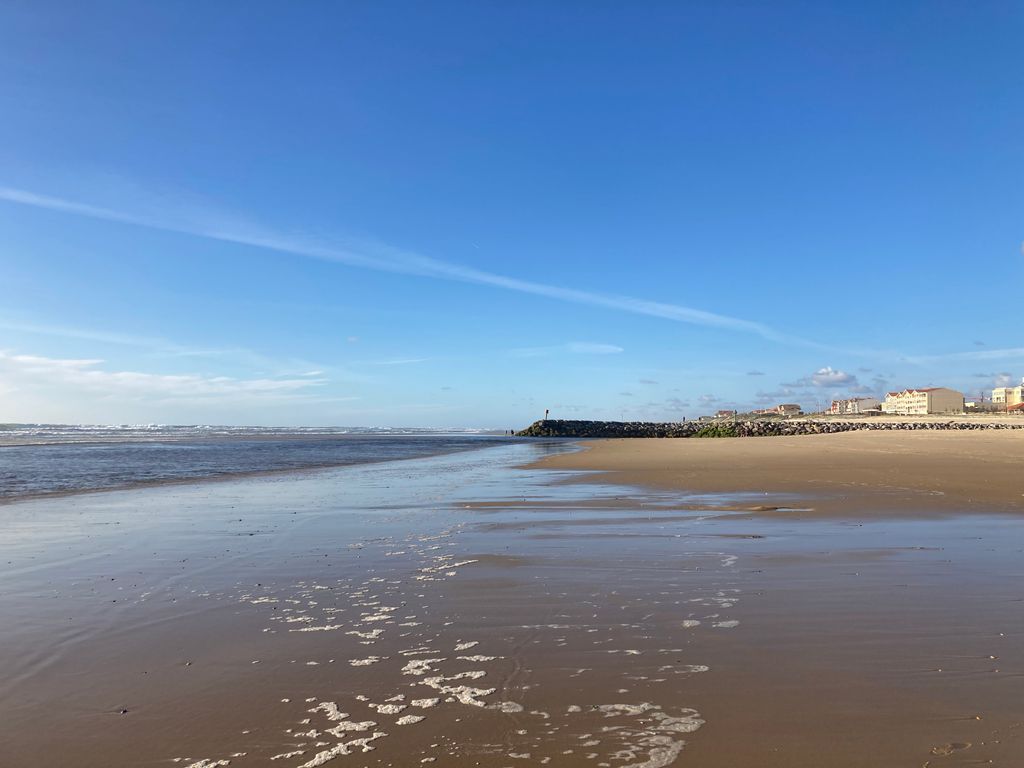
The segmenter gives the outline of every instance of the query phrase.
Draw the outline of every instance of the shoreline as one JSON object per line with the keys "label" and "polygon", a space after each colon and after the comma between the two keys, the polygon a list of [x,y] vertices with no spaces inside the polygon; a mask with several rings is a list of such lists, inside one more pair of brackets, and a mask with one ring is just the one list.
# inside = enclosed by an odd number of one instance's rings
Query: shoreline
{"label": "shoreline", "polygon": [[41,439],[23,438],[11,439],[0,430],[0,448],[46,447],[51,446],[83,446],[119,444],[134,445],[195,443],[203,444],[214,443],[267,442],[279,441],[284,442],[304,441],[313,442],[327,442],[333,440],[372,439],[491,438],[512,437],[496,431],[374,432],[274,432],[226,434],[204,434],[100,435],[94,434],[80,439],[62,438],[49,438]]}
{"label": "shoreline", "polygon": [[[191,477],[171,477],[94,487],[6,495],[0,493],[0,507],[31,501],[94,495],[99,493],[118,492],[173,486],[227,482],[249,478],[310,474],[352,467],[395,462],[403,462],[472,452],[512,444],[526,442],[515,438],[489,435],[479,446],[458,447],[443,451],[403,457],[381,457],[303,466],[256,469],[244,471],[230,471]],[[89,444],[76,442],[3,445],[0,448],[65,447],[81,447]],[[191,440],[157,441],[130,441],[119,442],[128,446],[154,442],[194,442]],[[225,441],[235,443],[252,439],[253,438],[229,438]],[[101,441],[93,444],[110,445],[118,441]],[[305,438],[295,437],[290,440],[299,441]],[[256,438],[263,441],[276,438]]]}

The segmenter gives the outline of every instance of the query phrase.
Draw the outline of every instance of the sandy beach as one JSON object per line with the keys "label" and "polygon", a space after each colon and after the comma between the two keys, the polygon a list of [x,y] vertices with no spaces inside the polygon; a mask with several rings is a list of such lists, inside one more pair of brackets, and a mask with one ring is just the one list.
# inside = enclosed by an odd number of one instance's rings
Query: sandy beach
{"label": "sandy beach", "polygon": [[[1024,436],[1013,432],[857,432],[820,436],[703,440],[611,440],[588,442],[582,452],[547,458],[540,467],[595,473],[565,482],[606,482],[687,494],[722,494],[736,501],[727,519],[758,523],[755,538],[744,540],[744,594],[756,594],[757,634],[725,665],[731,672],[729,706],[720,714],[746,737],[713,737],[708,727],[687,752],[698,765],[1014,765],[1024,763],[1024,711],[1014,698],[1022,695],[1020,640],[1024,637],[1023,540],[1017,520],[1024,507],[1024,482],[1018,470],[1024,457]],[[936,742],[914,756],[905,748],[915,740]]]}
{"label": "sandy beach", "polygon": [[[854,432],[826,435],[738,439],[688,440],[604,440],[585,443],[585,451],[546,460],[544,467],[604,472],[609,481],[685,491],[809,494],[816,497],[815,515],[852,508],[865,515],[930,514],[943,510],[1024,511],[1024,433],[1011,431],[944,432],[917,431],[913,432]],[[873,505],[862,504],[869,497]]]}
{"label": "sandy beach", "polygon": [[262,2],[13,0],[0,8],[0,768],[1024,768],[1024,345],[1020,340],[1023,3],[1006,2]]}
{"label": "sandy beach", "polygon": [[[0,732],[5,764],[18,768],[142,766],[495,766],[866,768],[870,766],[1020,765],[1024,760],[1024,551],[1011,468],[1021,449],[1011,435],[841,435],[787,439],[594,442],[581,447],[537,442],[400,462],[32,500],[4,506],[0,644]],[[987,484],[963,470],[993,461]]]}

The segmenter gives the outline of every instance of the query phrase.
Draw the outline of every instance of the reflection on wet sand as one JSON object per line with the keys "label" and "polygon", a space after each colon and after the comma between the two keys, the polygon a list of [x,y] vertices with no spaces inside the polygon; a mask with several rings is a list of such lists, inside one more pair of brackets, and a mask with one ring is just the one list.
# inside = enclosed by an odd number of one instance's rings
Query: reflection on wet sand
{"label": "reflection on wet sand", "polygon": [[14,766],[80,765],[277,766],[304,768],[323,765],[566,766],[814,766],[1011,764],[1024,758],[1024,604],[1017,593],[1024,547],[1012,519],[980,516],[924,521],[797,520],[752,512],[750,507],[807,509],[815,500],[787,495],[691,495],[588,482],[561,483],[571,475],[510,467],[533,456],[534,446],[518,445],[458,456],[205,486],[153,489],[13,505],[22,514],[0,602],[5,627],[0,648],[8,674],[0,698],[0,735]]}

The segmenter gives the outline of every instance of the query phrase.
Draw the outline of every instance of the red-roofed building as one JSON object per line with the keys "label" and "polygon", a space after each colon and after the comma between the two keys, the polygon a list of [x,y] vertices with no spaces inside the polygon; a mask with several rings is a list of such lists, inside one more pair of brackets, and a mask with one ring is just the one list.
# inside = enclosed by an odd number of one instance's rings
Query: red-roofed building
{"label": "red-roofed building", "polygon": [[1024,403],[1024,385],[1015,387],[1003,387],[992,389],[992,403],[1004,405],[1008,407],[1014,405]]}

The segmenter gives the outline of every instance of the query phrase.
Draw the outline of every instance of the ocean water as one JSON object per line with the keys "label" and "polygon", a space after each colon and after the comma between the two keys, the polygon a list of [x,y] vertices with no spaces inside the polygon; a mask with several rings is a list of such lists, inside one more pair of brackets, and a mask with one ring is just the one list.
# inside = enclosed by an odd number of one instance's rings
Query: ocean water
{"label": "ocean water", "polygon": [[446,432],[406,429],[294,428],[151,425],[96,426],[17,424],[0,426],[0,499],[9,500],[27,496],[97,490],[261,472],[306,469],[415,458],[470,450],[511,442],[516,439],[470,431]]}

